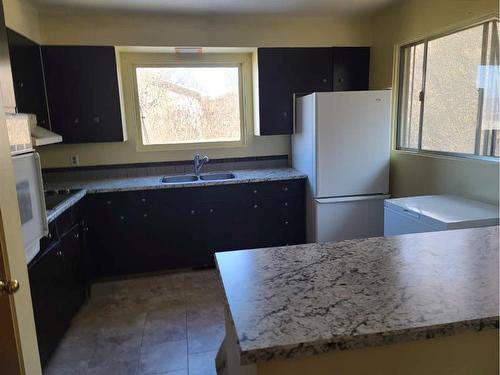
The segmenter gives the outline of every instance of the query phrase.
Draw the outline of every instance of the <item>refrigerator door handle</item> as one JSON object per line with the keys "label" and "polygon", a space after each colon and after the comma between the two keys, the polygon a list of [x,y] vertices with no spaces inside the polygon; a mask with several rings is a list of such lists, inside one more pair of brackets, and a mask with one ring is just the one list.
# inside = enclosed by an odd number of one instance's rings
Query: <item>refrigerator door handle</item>
{"label": "refrigerator door handle", "polygon": [[378,194],[374,195],[352,196],[339,197],[323,198],[316,198],[315,201],[319,204],[324,204],[335,203],[355,201],[381,200],[387,199],[390,198],[390,194]]}

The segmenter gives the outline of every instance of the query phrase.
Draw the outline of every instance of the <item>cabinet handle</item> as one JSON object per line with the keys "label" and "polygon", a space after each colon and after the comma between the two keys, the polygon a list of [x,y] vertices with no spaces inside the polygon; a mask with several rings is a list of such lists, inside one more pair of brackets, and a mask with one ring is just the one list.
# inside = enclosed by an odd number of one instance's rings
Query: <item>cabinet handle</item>
{"label": "cabinet handle", "polygon": [[51,239],[52,238],[52,234],[49,232],[47,236],[47,238]]}
{"label": "cabinet handle", "polygon": [[257,194],[258,192],[258,191],[256,188],[254,191],[253,189],[253,194]]}
{"label": "cabinet handle", "polygon": [[109,200],[107,200],[106,203],[107,205],[111,205],[111,201]]}
{"label": "cabinet handle", "polygon": [[96,123],[100,123],[100,117],[98,116],[94,116],[93,118],[93,122]]}
{"label": "cabinet handle", "polygon": [[328,79],[327,78],[323,78],[322,82],[323,80],[323,83],[327,83],[328,81]]}
{"label": "cabinet handle", "polygon": [[258,208],[258,204],[255,204],[254,203],[253,208],[257,209],[255,208]]}
{"label": "cabinet handle", "polygon": [[146,198],[143,198],[142,197],[141,202],[145,203],[143,202],[146,202]]}
{"label": "cabinet handle", "polygon": [[289,224],[288,220],[285,220],[284,223],[286,225],[288,225]]}
{"label": "cabinet handle", "polygon": [[283,112],[283,117],[287,117],[288,116],[288,112],[284,111],[286,112]]}
{"label": "cabinet handle", "polygon": [[22,88],[24,87],[24,83],[22,82],[21,81],[19,85],[21,89]]}
{"label": "cabinet handle", "polygon": [[210,214],[214,213],[214,209],[210,208],[212,209],[209,210]]}
{"label": "cabinet handle", "polygon": [[79,233],[76,233],[74,236],[75,239],[78,239],[79,237]]}
{"label": "cabinet handle", "polygon": [[79,124],[80,120],[79,122],[79,118],[75,118],[74,121],[75,124]]}
{"label": "cabinet handle", "polygon": [[125,219],[124,216],[120,216],[120,220],[124,221],[123,220]]}
{"label": "cabinet handle", "polygon": [[190,213],[192,215],[196,214],[195,213],[195,210],[191,210]]}
{"label": "cabinet handle", "polygon": [[287,192],[288,191],[288,187],[286,186],[284,186],[283,189],[283,191]]}
{"label": "cabinet handle", "polygon": [[288,206],[288,202],[284,202],[284,206],[287,207]]}
{"label": "cabinet handle", "polygon": [[145,214],[143,216],[145,219],[149,217],[147,216],[149,215]]}

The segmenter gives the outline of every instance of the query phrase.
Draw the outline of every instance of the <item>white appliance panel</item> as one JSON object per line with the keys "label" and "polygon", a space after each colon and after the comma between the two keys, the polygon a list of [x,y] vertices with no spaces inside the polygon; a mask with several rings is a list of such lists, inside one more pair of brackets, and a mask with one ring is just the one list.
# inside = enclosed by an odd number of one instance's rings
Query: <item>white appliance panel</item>
{"label": "white appliance panel", "polygon": [[29,153],[12,157],[20,215],[23,232],[24,243],[28,259],[32,258],[33,248],[38,248],[40,238],[44,236],[48,233],[48,228],[42,178],[39,157],[37,153]]}
{"label": "white appliance panel", "polygon": [[339,241],[352,239],[382,236],[384,232],[384,224],[383,220],[384,210],[384,199],[388,198],[388,195],[374,195],[370,196],[364,196],[337,198],[325,198],[315,199],[314,203],[315,221],[315,226],[313,235],[309,238],[311,242],[320,242]]}
{"label": "white appliance panel", "polygon": [[385,207],[384,212],[384,236],[389,236],[403,234],[419,233],[436,231],[440,230],[419,220],[419,216],[412,213],[403,213],[393,210],[389,208]]}
{"label": "white appliance panel", "polygon": [[387,193],[389,189],[388,183],[389,177],[390,143],[390,123],[391,91],[387,90],[372,91],[315,93],[316,106],[315,110],[316,118],[316,158],[317,162],[315,195],[317,198]]}
{"label": "white appliance panel", "polygon": [[385,222],[384,227],[384,235],[393,235],[424,232],[436,230],[447,230],[467,228],[497,225],[499,224],[499,207],[494,205],[483,203],[457,196],[436,195],[389,199],[384,202],[385,209],[384,218]]}
{"label": "white appliance panel", "polygon": [[292,166],[301,172],[307,174],[308,178],[307,184],[309,193],[313,196],[314,188],[316,184],[316,159],[315,146],[316,142],[315,137],[316,133],[315,110],[315,95],[307,95],[296,100],[295,113],[295,125],[294,134],[292,138],[291,146]]}

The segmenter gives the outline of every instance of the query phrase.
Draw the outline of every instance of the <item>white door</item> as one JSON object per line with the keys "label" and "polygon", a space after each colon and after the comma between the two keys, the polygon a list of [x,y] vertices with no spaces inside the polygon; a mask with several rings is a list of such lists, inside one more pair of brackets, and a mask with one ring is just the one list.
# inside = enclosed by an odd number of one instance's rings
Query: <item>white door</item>
{"label": "white door", "polygon": [[371,196],[365,196],[341,198],[324,198],[315,200],[315,209],[316,215],[315,242],[324,242],[383,236],[384,232],[384,200],[390,197],[387,195],[375,195]]}
{"label": "white door", "polygon": [[389,189],[390,131],[391,126],[390,122],[391,94],[390,90],[320,93],[316,94],[316,138],[317,182],[315,197],[319,198],[387,193]]}

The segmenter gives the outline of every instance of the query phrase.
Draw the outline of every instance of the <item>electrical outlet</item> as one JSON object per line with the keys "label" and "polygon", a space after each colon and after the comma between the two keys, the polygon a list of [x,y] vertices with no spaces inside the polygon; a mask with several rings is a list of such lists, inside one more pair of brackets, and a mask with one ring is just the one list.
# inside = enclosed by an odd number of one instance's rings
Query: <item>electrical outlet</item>
{"label": "electrical outlet", "polygon": [[78,154],[74,155],[71,155],[70,160],[70,162],[71,166],[78,166],[79,164],[79,158]]}

